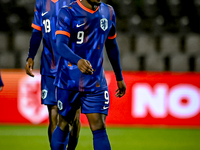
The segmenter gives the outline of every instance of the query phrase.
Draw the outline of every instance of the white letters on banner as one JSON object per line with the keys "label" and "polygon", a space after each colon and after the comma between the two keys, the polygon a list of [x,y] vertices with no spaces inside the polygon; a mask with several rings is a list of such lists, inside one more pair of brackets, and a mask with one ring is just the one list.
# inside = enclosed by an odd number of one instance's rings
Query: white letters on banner
{"label": "white letters on banner", "polygon": [[153,89],[146,83],[142,84],[135,84],[135,85],[132,90],[133,98],[133,113],[134,117],[137,117],[142,118],[146,116],[148,111],[150,112],[153,117],[158,118],[164,118],[166,115],[166,103],[165,105],[166,99],[165,101],[167,92],[166,94],[168,88],[167,87],[165,84],[156,85],[154,92]]}
{"label": "white letters on banner", "polygon": [[146,117],[148,112],[152,117],[157,118],[164,118],[169,114],[174,117],[183,119],[186,118],[190,118],[196,116],[200,111],[200,100],[199,89],[196,87],[192,85],[188,84],[181,84],[174,86],[170,89],[169,89],[167,84],[156,84],[153,88],[147,83],[136,83],[132,88],[132,116],[136,118],[144,118]]}
{"label": "white letters on banner", "polygon": [[[173,87],[172,88],[169,95],[168,102],[169,113],[173,116],[179,118],[190,118],[195,116],[199,113],[200,107],[199,89],[196,87],[191,85],[187,85],[181,84]],[[182,103],[181,104],[181,100],[185,100],[184,99],[188,102],[186,104]]]}

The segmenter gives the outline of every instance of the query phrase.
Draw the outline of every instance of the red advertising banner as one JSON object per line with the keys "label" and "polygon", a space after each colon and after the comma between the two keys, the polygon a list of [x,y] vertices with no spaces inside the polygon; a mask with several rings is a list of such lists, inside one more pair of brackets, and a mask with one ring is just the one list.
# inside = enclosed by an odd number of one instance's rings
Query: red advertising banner
{"label": "red advertising banner", "polygon": [[[110,98],[110,103],[109,114],[106,121],[108,125],[151,125],[186,126],[200,127],[200,73],[180,73],[158,72],[123,72],[124,80],[127,87],[126,95],[122,98],[116,98],[115,93],[117,86],[114,73],[107,71],[106,76],[109,88]],[[48,114],[46,106],[41,105],[40,75],[38,71],[35,72],[35,77],[33,78],[26,75],[24,70],[1,70],[2,78],[4,85],[3,91],[0,92],[0,102],[1,106],[0,113],[0,123],[27,124],[44,124],[48,123]],[[82,125],[88,124],[85,115],[82,113],[81,118]]]}

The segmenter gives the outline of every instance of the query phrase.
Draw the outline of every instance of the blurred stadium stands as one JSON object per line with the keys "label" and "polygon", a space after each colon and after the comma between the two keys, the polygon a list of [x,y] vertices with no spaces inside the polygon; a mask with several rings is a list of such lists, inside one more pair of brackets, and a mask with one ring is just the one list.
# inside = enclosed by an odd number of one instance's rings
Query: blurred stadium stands
{"label": "blurred stadium stands", "polygon": [[[123,70],[144,71],[144,70],[151,71],[200,71],[200,0],[105,0],[103,1],[113,6],[116,11],[118,35],[117,39],[120,47],[121,62]],[[31,25],[33,17],[35,0],[0,0],[0,7],[1,22],[0,27],[0,68],[24,68],[31,34],[32,30]],[[106,71],[111,69],[108,59],[105,54],[105,60],[104,64]],[[37,54],[35,68],[39,68],[40,60],[40,55]],[[40,46],[40,51],[43,49]]]}

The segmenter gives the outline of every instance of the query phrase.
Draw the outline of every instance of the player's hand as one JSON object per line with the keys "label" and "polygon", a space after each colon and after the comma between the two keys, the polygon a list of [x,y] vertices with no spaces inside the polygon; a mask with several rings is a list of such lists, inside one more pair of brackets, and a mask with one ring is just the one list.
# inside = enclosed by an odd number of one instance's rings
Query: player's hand
{"label": "player's hand", "polygon": [[32,77],[34,77],[34,74],[32,72],[34,64],[34,62],[32,58],[29,58],[27,61],[25,68],[27,74],[31,76]]}
{"label": "player's hand", "polygon": [[77,65],[79,69],[82,73],[92,75],[94,70],[93,70],[92,66],[88,60],[84,59],[80,59],[77,64]]}
{"label": "player's hand", "polygon": [[123,80],[121,81],[117,81],[118,89],[116,90],[117,94],[116,92],[115,96],[120,98],[125,95],[126,91],[126,86]]}
{"label": "player's hand", "polygon": [[2,91],[3,87],[4,86],[0,86],[0,91]]}

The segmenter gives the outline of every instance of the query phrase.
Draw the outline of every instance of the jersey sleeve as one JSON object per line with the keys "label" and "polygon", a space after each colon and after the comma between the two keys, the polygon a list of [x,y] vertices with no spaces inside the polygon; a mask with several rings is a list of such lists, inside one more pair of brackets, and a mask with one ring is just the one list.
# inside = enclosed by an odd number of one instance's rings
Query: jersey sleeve
{"label": "jersey sleeve", "polygon": [[82,59],[81,57],[77,55],[70,49],[68,45],[69,43],[70,38],[71,22],[72,16],[68,10],[68,8],[62,8],[59,13],[56,27],[56,44],[57,48],[56,49],[58,54],[65,59],[73,64],[75,64],[76,65],[79,60]]}
{"label": "jersey sleeve", "polygon": [[114,70],[117,81],[121,81],[123,80],[122,71],[120,63],[120,57],[118,45],[116,39],[116,22],[114,9],[110,6],[109,5],[111,19],[112,21],[112,27],[110,31],[107,39],[105,45],[107,54],[113,69]]}
{"label": "jersey sleeve", "polygon": [[42,32],[35,29],[33,29],[32,35],[30,41],[29,50],[27,59],[28,61],[28,58],[32,58],[34,60],[35,57],[40,45],[42,38]]}
{"label": "jersey sleeve", "polygon": [[41,21],[42,17],[41,19],[41,13],[42,1],[40,0],[36,0],[35,7],[34,18],[31,26],[33,27],[31,28],[37,29],[35,30],[41,31]]}
{"label": "jersey sleeve", "polygon": [[0,86],[3,86],[3,82],[1,78],[1,75],[0,77]]}
{"label": "jersey sleeve", "polygon": [[3,86],[3,83],[1,77],[1,71],[0,73],[0,86]]}
{"label": "jersey sleeve", "polygon": [[117,35],[116,30],[116,21],[115,12],[113,8],[114,7],[109,6],[110,13],[110,17],[112,22],[112,27],[109,33],[108,38],[108,39],[112,39],[116,38]]}
{"label": "jersey sleeve", "polygon": [[70,34],[71,20],[71,15],[69,11],[68,10],[69,8],[64,7],[62,8],[61,8],[59,12],[58,17],[56,28],[56,35],[61,34],[61,35],[65,35],[69,38],[70,38]]}

